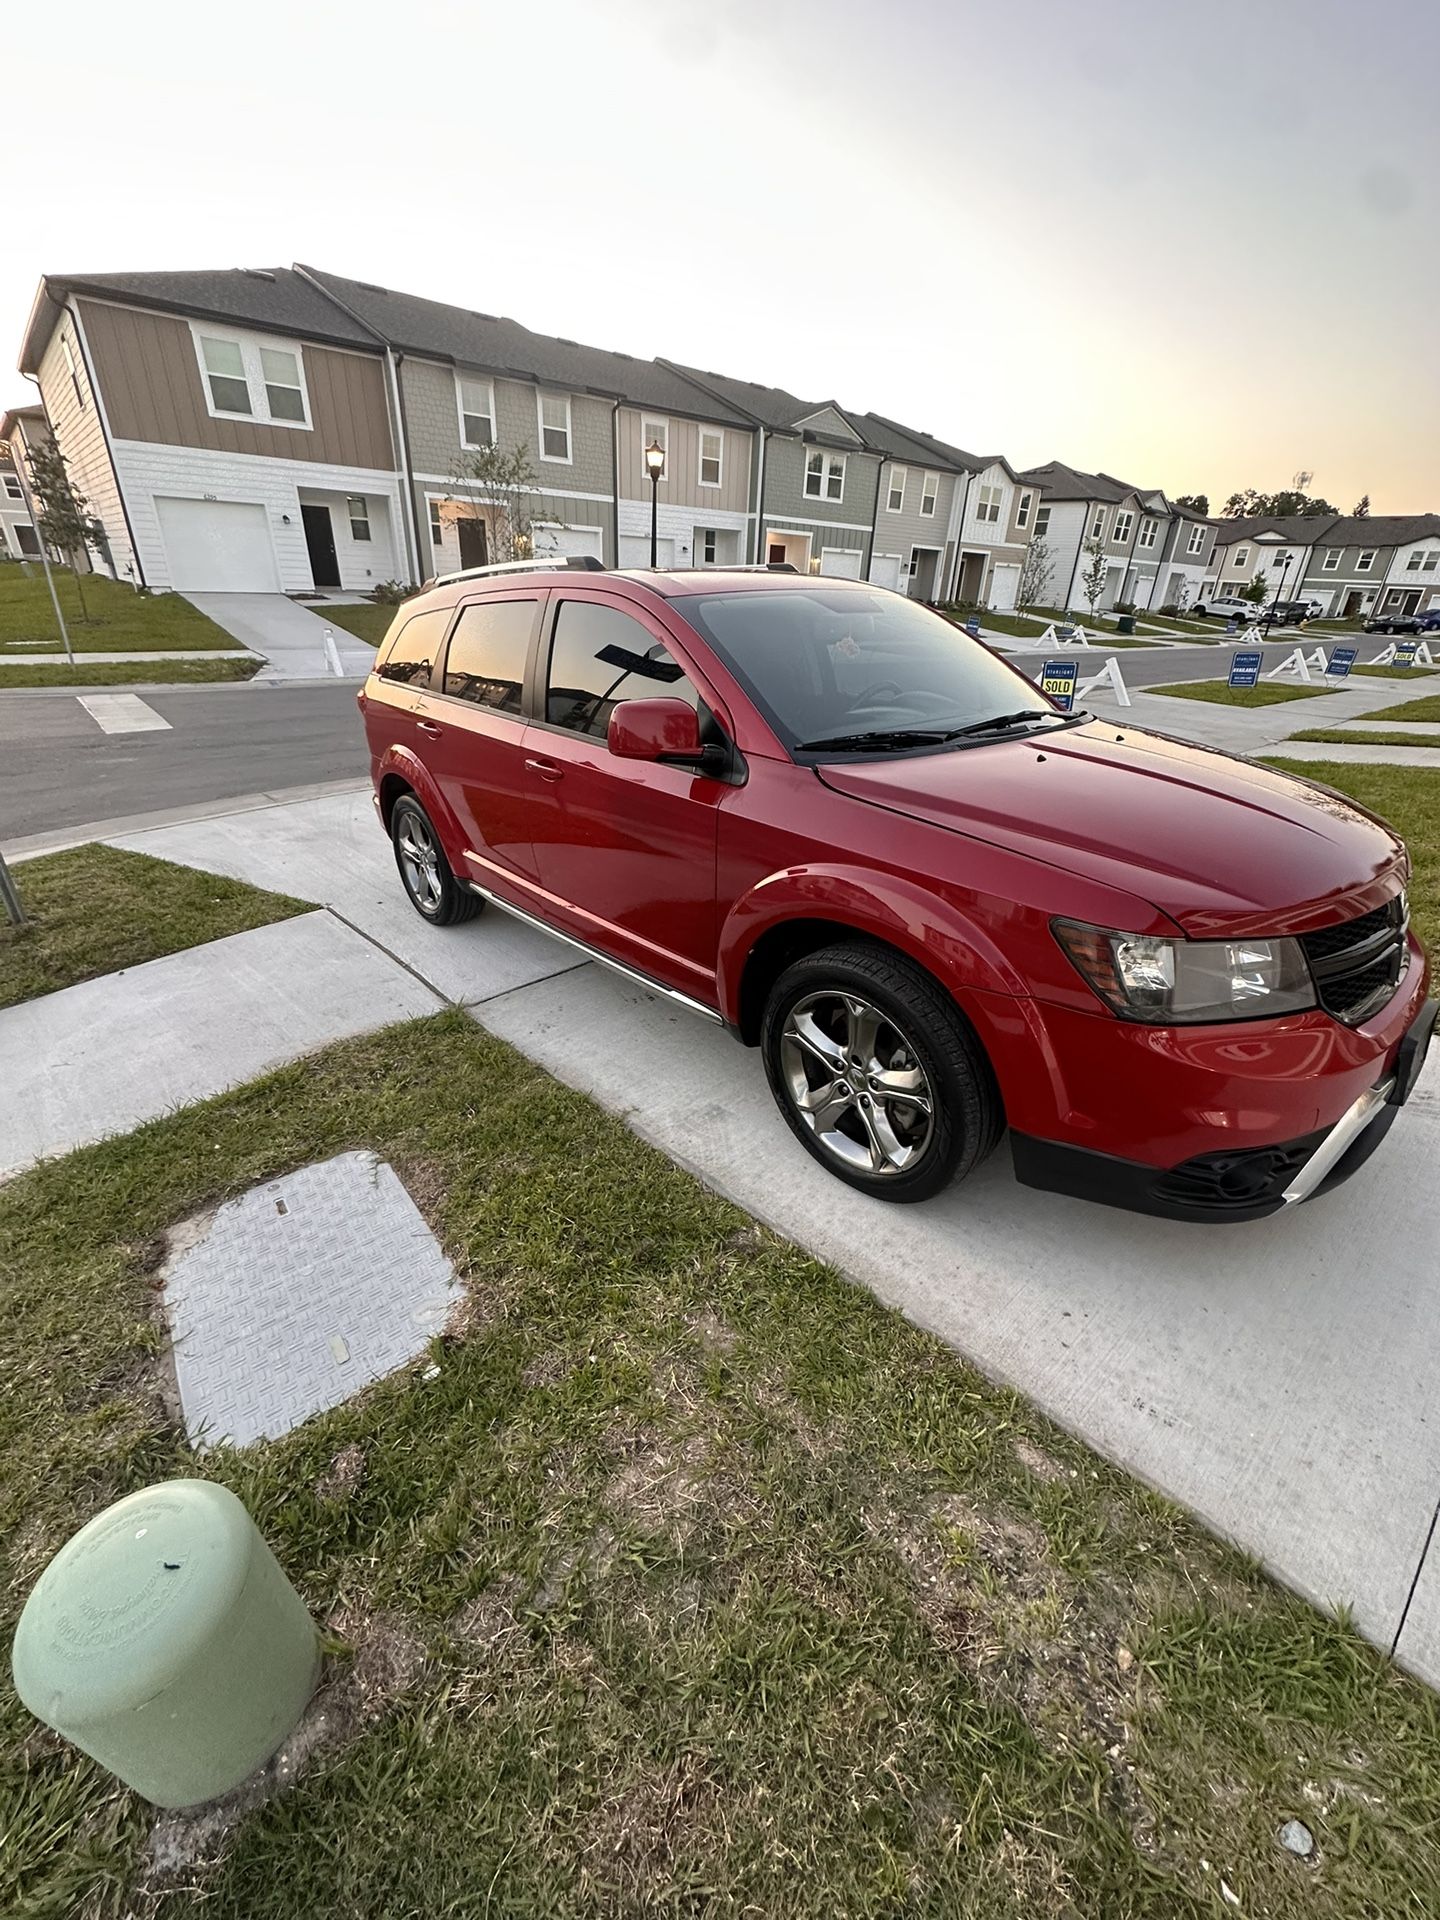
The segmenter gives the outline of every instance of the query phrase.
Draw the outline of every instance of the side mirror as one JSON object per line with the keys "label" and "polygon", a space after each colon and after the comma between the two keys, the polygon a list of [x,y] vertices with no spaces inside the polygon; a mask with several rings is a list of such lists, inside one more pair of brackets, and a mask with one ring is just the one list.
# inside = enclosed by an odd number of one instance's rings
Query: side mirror
{"label": "side mirror", "polygon": [[700,737],[698,714],[688,703],[676,698],[661,697],[623,701],[613,709],[608,723],[607,740],[609,751],[618,757],[655,762],[675,761],[700,763],[704,753]]}

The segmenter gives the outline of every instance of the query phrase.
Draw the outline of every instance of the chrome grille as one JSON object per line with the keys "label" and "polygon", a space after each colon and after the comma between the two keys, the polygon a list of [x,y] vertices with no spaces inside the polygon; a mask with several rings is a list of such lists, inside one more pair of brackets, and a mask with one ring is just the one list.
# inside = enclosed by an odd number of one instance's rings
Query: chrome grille
{"label": "chrome grille", "polygon": [[1335,1018],[1349,1025],[1358,1025],[1379,1010],[1394,994],[1406,967],[1408,911],[1404,892],[1378,909],[1300,937],[1322,1006]]}

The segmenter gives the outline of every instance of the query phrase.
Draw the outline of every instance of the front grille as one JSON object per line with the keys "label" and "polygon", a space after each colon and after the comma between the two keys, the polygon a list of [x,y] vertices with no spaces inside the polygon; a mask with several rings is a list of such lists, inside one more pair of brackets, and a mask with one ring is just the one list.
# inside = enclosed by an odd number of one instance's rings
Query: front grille
{"label": "front grille", "polygon": [[1322,1007],[1334,1017],[1347,1025],[1358,1025],[1385,1005],[1396,991],[1406,965],[1408,916],[1405,895],[1398,894],[1382,907],[1353,919],[1301,936],[1302,943]]}

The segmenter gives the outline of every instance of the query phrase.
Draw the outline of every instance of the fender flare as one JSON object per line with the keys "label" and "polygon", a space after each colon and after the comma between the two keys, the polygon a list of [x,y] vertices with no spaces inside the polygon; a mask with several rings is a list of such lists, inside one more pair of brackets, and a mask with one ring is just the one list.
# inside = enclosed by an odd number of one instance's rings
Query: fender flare
{"label": "fender flare", "polygon": [[466,844],[465,837],[434,776],[411,749],[397,744],[386,749],[375,771],[375,789],[378,800],[387,778],[397,778],[414,791],[435,827],[452,870],[463,875],[467,870],[463,861]]}
{"label": "fender flare", "polygon": [[760,880],[729,909],[720,931],[717,971],[721,1005],[727,1021],[739,1025],[743,972],[759,939],[788,920],[832,921],[840,928],[871,937],[906,954],[957,996],[973,989],[1024,998],[1028,989],[1014,966],[976,921],[931,889],[878,869],[837,862],[814,862],[787,868]]}

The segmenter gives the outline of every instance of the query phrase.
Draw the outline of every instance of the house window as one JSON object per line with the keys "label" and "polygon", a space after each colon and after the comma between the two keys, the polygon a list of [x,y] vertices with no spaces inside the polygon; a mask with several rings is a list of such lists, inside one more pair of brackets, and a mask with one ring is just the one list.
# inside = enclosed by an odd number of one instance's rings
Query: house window
{"label": "house window", "polygon": [[1034,529],[1034,538],[1038,540],[1047,535],[1050,522],[1051,508],[1047,506],[1042,506],[1036,510]]}
{"label": "house window", "polygon": [[368,502],[364,497],[350,496],[347,500],[351,537],[356,541],[370,542],[371,532],[368,511]]}
{"label": "house window", "polygon": [[1424,556],[1423,571],[1435,571],[1440,563],[1440,550],[1431,550]]}
{"label": "house window", "polygon": [[641,425],[641,439],[642,465],[644,452],[653,444],[658,444],[665,455],[668,463],[668,421],[660,418],[642,416]]}
{"label": "house window", "polygon": [[1372,570],[1377,550],[1364,550],[1358,556],[1356,566],[1356,572],[1368,572]]}
{"label": "house window", "polygon": [[1023,529],[1028,525],[1033,497],[1032,493],[1026,492],[1021,494],[1017,511],[1016,522],[1017,528]]}
{"label": "house window", "polygon": [[1273,556],[1271,564],[1273,569],[1282,570],[1293,563],[1293,556],[1288,552],[1278,552]]}
{"label": "house window", "polygon": [[999,520],[1002,491],[998,486],[982,485],[977,492],[976,520],[980,523],[995,523]]}
{"label": "house window", "polygon": [[540,457],[544,460],[572,464],[571,441],[571,409],[569,396],[541,392],[537,395],[540,433]]}
{"label": "house window", "polygon": [[1248,564],[1249,552],[1248,547],[1242,547],[1236,550],[1232,558],[1232,565],[1237,571],[1243,569]]}
{"label": "house window", "polygon": [[78,405],[82,410],[85,405],[85,396],[79,377],[76,363],[68,337],[62,333],[61,344],[63,355]]}
{"label": "house window", "polygon": [[702,429],[699,436],[699,484],[703,487],[720,487],[722,482],[723,436],[719,431]]}
{"label": "house window", "polygon": [[934,517],[938,494],[938,476],[932,473],[926,473],[923,482],[920,512],[923,517]]}
{"label": "house window", "polygon": [[1153,548],[1155,544],[1158,524],[1155,520],[1147,518],[1142,522],[1138,537],[1138,548],[1147,550]]}
{"label": "house window", "polygon": [[268,345],[247,335],[207,334],[196,331],[195,336],[211,416],[242,418],[308,430],[311,424],[300,349]]}
{"label": "house window", "polygon": [[1129,537],[1134,518],[1133,512],[1123,511],[1116,514],[1113,537],[1116,544],[1123,544]]}
{"label": "house window", "polygon": [[1408,557],[1406,567],[1407,571],[1415,571],[1420,569],[1422,558],[1422,550],[1416,548]]}
{"label": "house window", "polygon": [[1092,522],[1090,536],[1093,541],[1103,538],[1106,524],[1106,515],[1104,507],[1100,507],[1095,510]]}
{"label": "house window", "polygon": [[253,412],[242,351],[238,341],[202,336],[200,344],[210,392],[213,412],[249,415]]}
{"label": "house window", "polygon": [[897,466],[891,469],[887,499],[887,510],[891,512],[899,512],[903,510],[905,489],[908,475],[906,468]]}
{"label": "house window", "polygon": [[1203,525],[1195,525],[1191,531],[1188,544],[1188,554],[1193,555],[1200,553],[1203,547],[1206,530]]}
{"label": "house window", "polygon": [[22,500],[24,495],[17,475],[12,472],[7,472],[4,477],[5,489],[8,496],[16,500]]}
{"label": "house window", "polygon": [[817,449],[810,452],[807,459],[804,488],[807,497],[837,502],[842,500],[846,460],[846,456]]}
{"label": "house window", "polygon": [[1342,557],[1342,549],[1330,549],[1325,551],[1322,563],[1322,571],[1335,571],[1339,569]]}
{"label": "house window", "polygon": [[429,504],[429,518],[431,539],[433,547],[437,549],[441,546],[443,539],[443,527],[441,515],[440,503],[432,499]]}
{"label": "house window", "polygon": [[495,444],[495,408],[492,382],[459,375],[457,384],[462,446],[474,448],[484,448]]}
{"label": "house window", "polygon": [[716,565],[718,544],[716,529],[703,529],[700,536],[703,562],[707,565]]}

